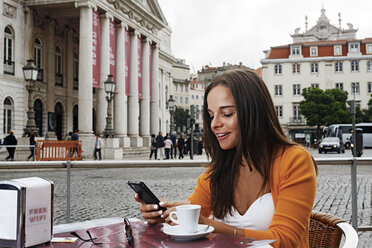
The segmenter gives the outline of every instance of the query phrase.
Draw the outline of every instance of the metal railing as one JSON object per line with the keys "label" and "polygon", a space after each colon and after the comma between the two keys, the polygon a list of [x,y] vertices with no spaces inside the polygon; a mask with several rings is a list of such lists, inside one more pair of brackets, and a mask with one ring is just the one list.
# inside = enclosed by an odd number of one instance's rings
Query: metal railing
{"label": "metal railing", "polygon": [[[67,177],[66,198],[67,202],[66,217],[66,223],[70,223],[70,213],[71,191],[71,169],[76,168],[100,168],[104,169],[113,168],[134,168],[157,167],[206,167],[210,162],[206,159],[202,160],[194,160],[174,161],[168,160],[164,161],[160,160],[159,161],[139,160],[111,160],[89,161],[38,161],[28,162],[24,161],[0,162],[0,170],[33,169],[46,169],[55,168],[66,169]],[[356,165],[372,165],[372,157],[357,158],[349,157],[345,157],[341,158],[314,158],[318,165],[351,165],[351,180],[352,188],[356,188]],[[357,200],[357,195],[352,193],[351,197],[354,204],[352,204],[352,219],[354,223],[357,223],[357,210],[355,209]],[[359,226],[356,224],[355,230],[363,232],[366,231],[372,231],[372,226]]]}

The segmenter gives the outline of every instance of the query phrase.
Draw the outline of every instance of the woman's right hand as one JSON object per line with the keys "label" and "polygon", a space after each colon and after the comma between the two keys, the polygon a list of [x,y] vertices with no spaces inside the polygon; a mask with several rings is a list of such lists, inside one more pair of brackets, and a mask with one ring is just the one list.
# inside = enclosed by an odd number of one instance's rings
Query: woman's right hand
{"label": "woman's right hand", "polygon": [[141,204],[140,207],[140,211],[143,217],[147,222],[148,224],[152,224],[163,223],[165,219],[161,218],[161,216],[163,214],[163,210],[159,210],[159,206],[156,204],[145,204],[140,198],[138,193],[136,193],[135,196],[135,200]]}

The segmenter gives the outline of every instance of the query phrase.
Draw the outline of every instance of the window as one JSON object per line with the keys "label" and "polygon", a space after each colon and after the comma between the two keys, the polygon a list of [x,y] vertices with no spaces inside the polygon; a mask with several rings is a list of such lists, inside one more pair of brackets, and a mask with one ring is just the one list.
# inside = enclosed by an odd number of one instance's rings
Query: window
{"label": "window", "polygon": [[282,96],[282,85],[275,85],[275,96]]}
{"label": "window", "polygon": [[342,55],[342,46],[340,45],[335,45],[334,48],[334,55]]}
{"label": "window", "polygon": [[367,61],[367,70],[368,72],[372,72],[372,60],[368,60],[370,61]]}
{"label": "window", "polygon": [[293,74],[299,74],[300,72],[300,64],[296,63],[297,64],[292,64],[292,70]]}
{"label": "window", "polygon": [[189,85],[185,85],[185,92],[188,92],[189,90]]}
{"label": "window", "polygon": [[372,54],[372,44],[366,44],[366,50],[368,54]]}
{"label": "window", "polygon": [[359,82],[352,82],[351,85],[351,91],[353,95],[360,94]]}
{"label": "window", "polygon": [[191,97],[192,101],[194,99],[194,95],[192,95]]}
{"label": "window", "polygon": [[298,45],[294,46],[291,46],[291,55],[301,55],[301,46],[296,46]]}
{"label": "window", "polygon": [[359,53],[359,43],[349,43],[349,53],[354,53],[352,54]]}
{"label": "window", "polygon": [[372,93],[372,82],[368,82],[368,93]]}
{"label": "window", "polygon": [[280,104],[280,106],[275,106],[276,112],[278,117],[283,117],[283,108]]}
{"label": "window", "polygon": [[351,71],[354,72],[358,72],[359,70],[359,62],[354,60],[355,61],[351,61]]}
{"label": "window", "polygon": [[282,66],[279,64],[278,64],[274,66],[274,73],[277,74],[281,74],[282,72]]}
{"label": "window", "polygon": [[312,63],[311,64],[311,73],[318,73],[318,63],[314,63],[316,62]]}
{"label": "window", "polygon": [[12,131],[12,119],[13,109],[13,105],[10,99],[9,98],[5,98],[3,105],[4,105],[3,114],[3,125],[4,123],[3,130],[3,134],[8,134],[11,129]]}
{"label": "window", "polygon": [[189,103],[188,98],[189,97],[185,97],[185,104],[188,104]]}
{"label": "window", "polygon": [[196,100],[198,100],[199,96],[197,94],[196,96]]}
{"label": "window", "polygon": [[7,74],[14,75],[15,70],[14,63],[14,34],[13,30],[10,26],[6,26],[4,30],[4,73]]}
{"label": "window", "polygon": [[174,85],[174,89],[177,93],[178,89],[178,84],[176,82]]}
{"label": "window", "polygon": [[317,83],[312,83],[311,86],[311,88],[319,88],[319,84]]}
{"label": "window", "polygon": [[301,89],[300,84],[293,84],[293,95],[295,96],[299,96],[301,93]]}
{"label": "window", "polygon": [[336,83],[335,85],[337,89],[344,90],[343,83]]}
{"label": "window", "polygon": [[297,105],[293,105],[293,119],[294,121],[298,121],[302,119],[301,118],[299,112],[299,105],[295,104]]}
{"label": "window", "polygon": [[74,89],[78,89],[78,85],[79,77],[78,79],[79,65],[79,60],[78,53],[76,52],[74,52],[73,57],[73,87]]}
{"label": "window", "polygon": [[35,64],[38,69],[38,73],[37,80],[39,81],[43,81],[43,72],[42,67],[43,69],[42,62],[42,43],[41,41],[37,36],[34,41],[34,54]]}
{"label": "window", "polygon": [[342,72],[343,70],[343,63],[341,62],[336,62],[335,65],[335,72]]}
{"label": "window", "polygon": [[56,76],[55,81],[56,79],[56,85],[62,86],[63,84],[62,78],[63,80],[62,71],[62,50],[60,46],[56,46],[55,55],[55,70]]}
{"label": "window", "polygon": [[318,56],[318,47],[310,47],[310,56]]}
{"label": "window", "polygon": [[180,91],[183,92],[183,85],[181,83],[180,87]]}
{"label": "window", "polygon": [[183,104],[183,97],[181,95],[180,100],[180,104]]}

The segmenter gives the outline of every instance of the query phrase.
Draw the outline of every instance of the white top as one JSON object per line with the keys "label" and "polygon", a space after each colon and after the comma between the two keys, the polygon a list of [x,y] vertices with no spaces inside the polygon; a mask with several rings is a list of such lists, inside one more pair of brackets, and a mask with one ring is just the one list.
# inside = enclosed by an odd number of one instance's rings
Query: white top
{"label": "white top", "polygon": [[215,219],[229,225],[240,228],[262,231],[268,230],[268,228],[271,224],[275,209],[271,193],[267,193],[262,196],[254,201],[248,209],[244,215],[240,215],[240,214],[234,207],[232,210],[232,215],[228,214],[222,219]]}
{"label": "white top", "polygon": [[166,149],[170,149],[171,148],[173,144],[171,140],[170,139],[166,139],[164,142],[165,146],[164,148]]}

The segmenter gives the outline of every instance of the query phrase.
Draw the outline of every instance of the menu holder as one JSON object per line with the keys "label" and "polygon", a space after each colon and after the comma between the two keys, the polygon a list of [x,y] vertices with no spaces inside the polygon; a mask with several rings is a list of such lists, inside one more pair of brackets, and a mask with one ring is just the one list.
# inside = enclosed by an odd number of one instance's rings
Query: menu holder
{"label": "menu holder", "polygon": [[54,185],[51,181],[37,177],[28,177],[30,178],[13,179],[5,181],[0,181],[0,247],[14,247],[19,248],[24,247],[28,247],[45,243],[50,242],[53,232],[53,211],[54,189]]}

